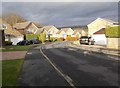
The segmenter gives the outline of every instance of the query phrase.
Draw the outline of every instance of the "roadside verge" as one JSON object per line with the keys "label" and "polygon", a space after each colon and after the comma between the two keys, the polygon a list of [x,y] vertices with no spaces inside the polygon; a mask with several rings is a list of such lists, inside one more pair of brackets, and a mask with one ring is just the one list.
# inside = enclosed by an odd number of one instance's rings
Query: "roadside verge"
{"label": "roadside verge", "polygon": [[103,46],[91,45],[79,45],[72,43],[74,42],[69,42],[67,45],[71,47],[81,49],[90,51],[98,53],[106,54],[112,56],[118,57],[118,61],[119,60],[120,54],[120,50],[114,49],[110,49]]}

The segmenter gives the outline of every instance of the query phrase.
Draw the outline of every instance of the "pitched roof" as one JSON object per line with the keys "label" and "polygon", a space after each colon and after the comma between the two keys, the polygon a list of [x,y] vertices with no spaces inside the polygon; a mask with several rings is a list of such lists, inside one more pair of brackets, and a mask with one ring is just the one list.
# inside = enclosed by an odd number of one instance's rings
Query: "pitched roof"
{"label": "pitched roof", "polygon": [[74,30],[74,31],[73,35],[77,33],[81,33],[80,32],[79,30]]}
{"label": "pitched roof", "polygon": [[104,18],[98,18],[96,19],[87,25],[88,26],[95,22],[97,20],[101,20],[114,24],[115,23],[119,23],[112,20]]}
{"label": "pitched roof", "polygon": [[66,31],[60,30],[56,33],[59,34],[63,31],[64,32]]}
{"label": "pitched roof", "polygon": [[73,30],[70,28],[62,28],[61,30],[65,32],[67,32],[69,30]]}
{"label": "pitched roof", "polygon": [[30,23],[33,23],[31,22],[23,22],[19,23],[16,23],[14,26],[14,28],[19,29],[23,29],[27,27]]}
{"label": "pitched roof", "polygon": [[111,23],[118,23],[114,21],[109,19],[103,18],[99,18],[97,19],[101,19]]}
{"label": "pitched roof", "polygon": [[103,29],[98,30],[92,34],[105,34],[105,28],[101,28]]}
{"label": "pitched roof", "polygon": [[10,28],[12,29],[5,29],[4,31],[6,35],[9,35],[17,37],[18,36],[22,36],[22,34],[14,29]]}
{"label": "pitched roof", "polygon": [[43,32],[43,28],[39,28],[36,32],[36,34],[39,34]]}
{"label": "pitched roof", "polygon": [[53,27],[53,25],[49,25],[47,26],[43,26],[43,29],[47,31],[51,28]]}
{"label": "pitched roof", "polygon": [[12,28],[1,16],[0,19],[0,25],[5,24],[7,25],[7,29],[4,29],[4,33],[7,35],[16,36],[14,37],[19,36],[23,35],[19,32],[13,29]]}

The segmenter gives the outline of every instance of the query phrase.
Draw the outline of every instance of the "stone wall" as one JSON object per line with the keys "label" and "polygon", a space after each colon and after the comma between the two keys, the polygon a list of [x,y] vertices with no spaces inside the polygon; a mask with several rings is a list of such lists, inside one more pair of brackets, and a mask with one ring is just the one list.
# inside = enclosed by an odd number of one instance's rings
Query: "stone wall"
{"label": "stone wall", "polygon": [[120,38],[107,38],[107,48],[118,49],[120,49]]}

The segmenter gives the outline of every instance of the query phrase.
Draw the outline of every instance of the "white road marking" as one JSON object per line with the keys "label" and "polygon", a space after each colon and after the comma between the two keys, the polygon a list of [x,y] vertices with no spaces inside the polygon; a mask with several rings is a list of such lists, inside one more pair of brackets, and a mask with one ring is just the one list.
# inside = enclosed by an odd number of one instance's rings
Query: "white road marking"
{"label": "white road marking", "polygon": [[67,75],[61,72],[52,62],[43,52],[41,48],[42,48],[41,46],[40,51],[42,54],[48,61],[54,68],[54,69],[62,75],[60,76],[64,76],[63,77],[70,85],[71,86],[74,88],[76,88],[74,84],[73,85],[73,80]]}
{"label": "white road marking", "polygon": [[28,52],[27,54],[32,54],[32,52]]}

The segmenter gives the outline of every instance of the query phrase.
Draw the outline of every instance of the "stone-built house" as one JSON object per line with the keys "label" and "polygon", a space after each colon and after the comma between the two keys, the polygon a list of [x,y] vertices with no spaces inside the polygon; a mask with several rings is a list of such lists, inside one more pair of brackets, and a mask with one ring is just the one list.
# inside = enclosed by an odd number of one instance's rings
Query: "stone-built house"
{"label": "stone-built house", "polygon": [[119,22],[115,22],[115,21],[103,18],[98,18],[92,22],[86,26],[88,26],[88,35],[93,37],[95,41],[95,44],[104,45],[108,44],[107,43],[106,37],[105,34],[105,28],[109,26],[113,26],[117,24]]}

